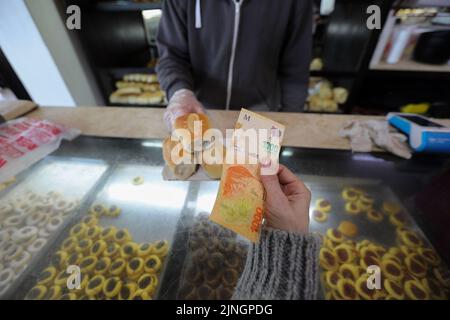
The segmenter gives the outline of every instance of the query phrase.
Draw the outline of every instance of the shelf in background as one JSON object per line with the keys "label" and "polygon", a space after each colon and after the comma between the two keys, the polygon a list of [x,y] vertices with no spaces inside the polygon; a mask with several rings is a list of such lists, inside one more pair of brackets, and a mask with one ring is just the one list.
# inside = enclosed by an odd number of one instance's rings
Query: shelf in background
{"label": "shelf in background", "polygon": [[450,65],[435,65],[420,63],[413,61],[407,60],[409,61],[401,61],[395,64],[389,64],[385,62],[380,62],[376,65],[370,66],[370,70],[385,71],[394,71],[417,72],[433,72],[446,73],[450,73]]}
{"label": "shelf in background", "polygon": [[109,11],[138,11],[156,9],[161,9],[163,3],[159,2],[151,2],[147,3],[143,2],[121,1],[100,1],[95,6],[98,10]]}

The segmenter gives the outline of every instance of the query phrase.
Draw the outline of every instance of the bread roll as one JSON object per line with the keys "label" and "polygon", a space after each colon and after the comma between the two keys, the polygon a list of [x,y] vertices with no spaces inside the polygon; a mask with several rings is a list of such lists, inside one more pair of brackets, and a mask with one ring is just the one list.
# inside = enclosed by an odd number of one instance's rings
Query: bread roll
{"label": "bread roll", "polygon": [[[185,151],[180,143],[176,141],[172,141],[170,138],[166,138],[163,143],[163,157],[165,161],[167,166],[173,174],[176,179],[182,180],[186,180],[196,172],[197,166],[194,162],[193,156]],[[185,159],[181,163],[177,164],[179,159]]]}
{"label": "bread roll", "polygon": [[[202,137],[206,130],[210,129],[210,125],[209,118],[204,114],[189,113],[183,116],[179,117],[175,120],[174,127],[174,132],[178,137],[180,141],[183,145],[184,150],[188,152],[192,153],[196,150],[202,150]],[[185,129],[189,131],[190,135],[190,141],[177,134],[176,129]],[[196,130],[199,132],[194,131],[195,126],[194,125],[196,121],[201,121],[201,130]]]}

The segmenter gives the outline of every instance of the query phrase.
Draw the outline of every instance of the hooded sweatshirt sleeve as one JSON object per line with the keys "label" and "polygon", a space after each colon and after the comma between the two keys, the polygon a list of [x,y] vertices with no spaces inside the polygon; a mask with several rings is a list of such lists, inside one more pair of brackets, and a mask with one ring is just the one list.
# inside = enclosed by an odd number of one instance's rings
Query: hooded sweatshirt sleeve
{"label": "hooded sweatshirt sleeve", "polygon": [[310,300],[318,298],[319,286],[319,269],[318,254],[321,243],[320,239],[317,235],[309,234],[299,234],[273,229],[263,229],[261,235],[259,243],[250,246],[245,266],[234,292],[233,299],[248,299],[255,300],[259,299],[270,300]]}
{"label": "hooded sweatshirt sleeve", "polygon": [[281,91],[281,103],[282,111],[297,112],[303,110],[307,94],[309,74],[309,69],[312,52],[312,33],[313,5],[311,0],[306,0],[302,1],[294,1],[289,21],[288,31],[284,44],[281,55],[279,70],[279,75]]}
{"label": "hooded sweatshirt sleeve", "polygon": [[187,30],[187,1],[183,0],[165,0],[163,3],[163,11],[159,27],[157,38],[157,45],[159,53],[159,62],[156,70],[162,88],[167,94],[169,100],[175,92],[180,89],[193,89],[193,78],[191,70],[191,65],[189,53]]}

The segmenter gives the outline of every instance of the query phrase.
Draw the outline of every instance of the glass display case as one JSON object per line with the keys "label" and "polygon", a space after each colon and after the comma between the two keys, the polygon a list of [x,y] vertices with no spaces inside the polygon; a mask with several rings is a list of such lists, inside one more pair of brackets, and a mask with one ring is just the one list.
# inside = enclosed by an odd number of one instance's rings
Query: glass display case
{"label": "glass display case", "polygon": [[[213,207],[219,181],[164,181],[161,174],[164,164],[161,141],[81,137],[71,142],[64,142],[59,150],[18,176],[16,182],[0,193],[0,254],[0,286],[3,299],[229,299],[245,263],[248,241],[206,219]],[[323,244],[320,254],[322,299],[447,299],[449,287],[447,268],[449,250],[443,226],[448,225],[444,212],[423,205],[422,197],[426,195],[430,203],[448,208],[448,200],[443,197],[432,198],[449,189],[450,158],[443,156],[416,156],[407,162],[386,154],[352,154],[348,151],[282,148],[281,161],[302,178],[311,190],[313,196],[310,211],[310,230],[322,235]],[[365,268],[375,264],[381,267],[383,287],[375,295],[358,287],[367,277]],[[74,284],[74,290],[68,288],[69,282]],[[81,278],[72,277],[81,271]],[[79,267],[74,272],[69,266]]]}

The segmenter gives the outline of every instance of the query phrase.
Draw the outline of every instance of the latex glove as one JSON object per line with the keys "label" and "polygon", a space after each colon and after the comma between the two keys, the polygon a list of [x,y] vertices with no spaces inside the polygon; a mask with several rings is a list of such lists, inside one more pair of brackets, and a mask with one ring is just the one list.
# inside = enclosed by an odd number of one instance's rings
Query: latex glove
{"label": "latex glove", "polygon": [[404,135],[390,129],[387,121],[383,120],[353,120],[346,123],[343,128],[340,129],[339,134],[342,137],[346,137],[350,139],[352,151],[361,152],[371,152],[374,144],[375,145],[392,153],[400,157],[408,159],[411,158],[411,152],[409,147],[406,143],[407,139]]}
{"label": "latex glove", "polygon": [[197,99],[192,91],[187,89],[181,89],[176,91],[171,98],[164,114],[164,121],[166,125],[170,132],[173,130],[173,126],[177,118],[184,115],[191,113],[205,113],[202,105]]}

